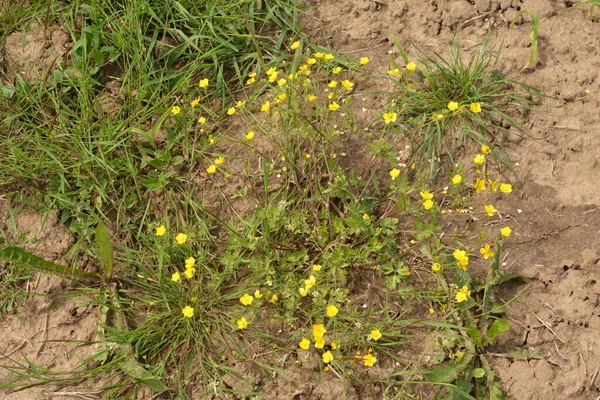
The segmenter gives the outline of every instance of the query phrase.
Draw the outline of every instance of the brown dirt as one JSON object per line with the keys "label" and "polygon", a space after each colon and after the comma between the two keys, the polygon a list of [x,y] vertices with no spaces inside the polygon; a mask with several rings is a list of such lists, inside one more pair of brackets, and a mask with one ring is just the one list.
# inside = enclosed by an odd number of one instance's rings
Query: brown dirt
{"label": "brown dirt", "polygon": [[[515,231],[505,247],[506,271],[527,277],[533,282],[527,293],[512,302],[508,312],[513,327],[489,351],[488,358],[503,382],[503,390],[512,399],[597,399],[600,389],[600,377],[594,378],[600,367],[600,225],[600,194],[598,190],[600,141],[599,107],[600,103],[600,39],[598,22],[590,22],[586,9],[567,10],[567,0],[456,0],[395,2],[387,0],[339,0],[335,2],[313,2],[315,14],[322,22],[305,17],[306,29],[317,44],[330,44],[343,55],[370,57],[369,70],[382,72],[388,70],[388,51],[399,61],[399,55],[390,38],[394,36],[407,46],[412,42],[428,51],[443,52],[444,44],[458,31],[465,47],[476,43],[493,28],[503,42],[505,67],[515,71],[515,77],[559,97],[562,102],[551,102],[554,107],[539,107],[528,121],[537,140],[528,141],[513,140],[508,147],[519,177],[512,197],[495,201],[503,219],[510,219]],[[48,342],[42,346],[44,338],[92,340],[95,333],[96,313],[69,300],[55,307],[53,298],[32,296],[28,306],[1,324],[5,339],[0,344],[0,354],[24,355],[45,366],[62,369],[75,365],[80,355],[73,352],[74,344]],[[307,374],[310,362],[289,367],[289,375],[274,376],[270,387],[265,386],[265,398],[380,398],[383,394],[358,392],[332,375]],[[67,42],[59,39],[48,47],[39,32],[12,34],[7,40],[6,51],[13,63],[8,67],[21,72],[28,81],[44,74],[57,55],[62,55]],[[29,249],[49,259],[57,259],[68,250],[73,241],[53,215],[43,224],[44,218],[33,214],[16,213],[19,231],[25,228],[40,239]],[[519,9],[531,9],[539,14],[541,27],[538,59],[528,71],[518,72],[528,59],[530,19],[524,16],[510,32],[508,26]],[[66,283],[55,278],[41,275],[32,293],[63,293]],[[503,355],[518,349],[541,348],[544,357],[519,360],[508,358]],[[0,393],[2,399],[42,399],[49,387],[12,394]],[[245,380],[233,377],[223,378],[228,385],[245,389],[252,386],[253,372],[244,370]],[[500,287],[500,297],[507,301],[524,287],[514,284]],[[9,231],[14,224],[7,217],[7,204],[1,204],[0,225]],[[215,183],[200,170],[199,179],[205,186]],[[223,191],[236,191],[234,186],[223,183]],[[376,101],[370,100],[368,107],[378,108]]]}

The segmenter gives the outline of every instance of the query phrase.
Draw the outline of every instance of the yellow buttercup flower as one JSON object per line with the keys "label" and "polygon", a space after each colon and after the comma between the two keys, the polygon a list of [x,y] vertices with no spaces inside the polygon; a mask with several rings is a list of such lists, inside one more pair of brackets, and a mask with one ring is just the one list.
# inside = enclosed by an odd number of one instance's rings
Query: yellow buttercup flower
{"label": "yellow buttercup flower", "polygon": [[477,154],[474,158],[473,160],[476,165],[482,165],[485,160],[485,156],[482,154]]}
{"label": "yellow buttercup flower", "polygon": [[262,298],[263,296],[260,290],[258,288],[256,291],[255,289],[254,296],[256,298]]}
{"label": "yellow buttercup flower", "polygon": [[303,297],[307,296],[308,292],[307,288],[301,287],[297,290],[299,290],[299,294]]}
{"label": "yellow buttercup flower", "polygon": [[253,140],[255,136],[255,132],[253,131],[248,132],[245,136],[245,139],[249,141]]}
{"label": "yellow buttercup flower", "polygon": [[185,277],[188,279],[190,279],[194,277],[196,270],[196,268],[187,268],[184,272]]}
{"label": "yellow buttercup flower", "polygon": [[312,327],[313,340],[317,341],[324,338],[324,336],[327,331],[324,326],[323,324],[314,324]]}
{"label": "yellow buttercup flower", "polygon": [[181,274],[180,276],[179,272],[176,272],[172,274],[171,279],[173,282],[177,282],[181,280]]}
{"label": "yellow buttercup flower", "polygon": [[287,82],[288,81],[284,78],[282,78],[277,81],[278,86],[285,86]]}
{"label": "yellow buttercup flower", "polygon": [[399,69],[395,68],[397,69],[392,69],[387,71],[387,75],[388,74],[392,76],[400,77],[402,74],[402,73]]}
{"label": "yellow buttercup flower", "polygon": [[294,50],[299,48],[300,46],[300,41],[296,41],[291,44],[290,48]]}
{"label": "yellow buttercup flower", "polygon": [[191,306],[187,306],[182,309],[182,313],[184,317],[188,318],[192,318],[194,314],[194,308],[190,307]]}
{"label": "yellow buttercup flower", "polygon": [[214,164],[219,166],[223,165],[225,161],[224,157],[221,156],[219,157],[214,160]]}
{"label": "yellow buttercup flower", "polygon": [[307,97],[308,101],[312,102],[316,100],[317,98],[317,96],[313,94],[314,95],[310,95]]}
{"label": "yellow buttercup flower", "polygon": [[339,310],[335,305],[328,305],[326,309],[326,315],[329,317],[334,317],[338,314]]}
{"label": "yellow buttercup flower", "polygon": [[448,110],[453,111],[457,110],[459,105],[458,102],[450,101],[447,106]]}
{"label": "yellow buttercup flower", "polygon": [[248,324],[248,322],[244,316],[236,321],[236,326],[237,324],[238,329],[242,330],[247,328]]}
{"label": "yellow buttercup flower", "polygon": [[501,183],[499,189],[500,187],[500,191],[507,194],[512,192],[512,185],[507,183]]}
{"label": "yellow buttercup flower", "polygon": [[393,112],[383,113],[383,117],[385,124],[396,122],[397,118],[397,113]]}
{"label": "yellow buttercup flower", "polygon": [[511,235],[512,231],[512,229],[508,226],[501,228],[500,231],[501,235],[505,237],[509,237]]}
{"label": "yellow buttercup flower", "polygon": [[322,358],[323,362],[326,364],[330,363],[333,361],[334,357],[331,351],[326,351],[328,352],[323,353]]}
{"label": "yellow buttercup flower", "polygon": [[432,267],[432,270],[437,272],[438,271],[441,269],[441,265],[438,263],[433,263],[431,269]]}
{"label": "yellow buttercup flower", "polygon": [[342,67],[338,67],[340,66],[333,68],[332,73],[335,74],[340,74],[342,71]]}
{"label": "yellow buttercup flower", "polygon": [[333,54],[325,54],[323,57],[325,60],[330,61],[334,59],[335,58]]}
{"label": "yellow buttercup flower", "polygon": [[432,208],[434,204],[432,200],[430,199],[424,200],[422,204],[425,210],[428,210]]}
{"label": "yellow buttercup flower", "polygon": [[278,95],[275,100],[276,103],[282,103],[286,101],[288,97],[286,93],[282,93]]}
{"label": "yellow buttercup flower", "polygon": [[412,62],[408,62],[410,63],[406,64],[406,69],[410,71],[414,71],[416,68],[416,64]]}
{"label": "yellow buttercup flower", "polygon": [[456,185],[460,184],[462,181],[462,176],[458,174],[455,174],[452,179],[452,183]]}
{"label": "yellow buttercup flower", "polygon": [[342,86],[343,87],[348,91],[352,91],[353,89],[354,83],[348,80],[343,80],[340,82]]}
{"label": "yellow buttercup flower", "polygon": [[309,289],[313,287],[316,283],[316,279],[314,275],[311,275],[309,278],[309,279],[304,280],[304,282],[306,289]]}
{"label": "yellow buttercup flower", "polygon": [[271,107],[270,108],[270,103],[269,101],[265,101],[267,102],[263,103],[260,110],[263,112],[269,112]]}
{"label": "yellow buttercup flower", "polygon": [[373,367],[376,362],[377,362],[377,358],[371,354],[366,354],[368,355],[363,356],[363,360],[364,366]]}
{"label": "yellow buttercup flower", "polygon": [[217,170],[215,165],[211,164],[208,168],[207,166],[206,172],[209,174],[214,174],[216,171]]}
{"label": "yellow buttercup flower", "polygon": [[209,82],[208,78],[204,78],[199,81],[199,86],[200,88],[204,88],[208,86]]}
{"label": "yellow buttercup flower", "polygon": [[184,244],[187,240],[187,235],[184,233],[178,233],[175,238],[176,242],[181,245],[182,244]]}
{"label": "yellow buttercup flower", "polygon": [[336,88],[338,84],[338,82],[334,80],[333,80],[329,82],[328,85],[329,88]]}
{"label": "yellow buttercup flower", "polygon": [[480,149],[483,154],[486,155],[491,154],[491,150],[492,151],[490,147],[485,145],[482,145]]}
{"label": "yellow buttercup flower", "polygon": [[230,114],[230,116],[235,114],[236,112],[236,111],[235,107],[230,107],[229,109],[228,107],[227,113],[229,116]]}
{"label": "yellow buttercup flower", "polygon": [[308,350],[310,346],[311,343],[309,339],[303,337],[301,341],[299,343],[299,347],[304,350]]}
{"label": "yellow buttercup flower", "polygon": [[377,329],[373,329],[375,330],[371,330],[370,334],[370,338],[375,341],[379,340],[382,336],[382,333]]}
{"label": "yellow buttercup flower", "polygon": [[187,269],[192,268],[195,266],[196,260],[194,257],[190,257],[185,260],[185,268]]}
{"label": "yellow buttercup flower", "polygon": [[459,289],[459,291],[456,295],[456,301],[459,303],[465,301],[467,301],[471,293],[469,290],[468,286],[463,286],[463,287]]}
{"label": "yellow buttercup flower", "polygon": [[497,211],[493,205],[484,205],[484,208],[488,216],[493,216]]}
{"label": "yellow buttercup flower", "polygon": [[176,115],[180,114],[181,110],[182,109],[178,106],[173,106],[171,109],[171,113],[174,115]]}
{"label": "yellow buttercup flower", "polygon": [[246,293],[239,298],[240,303],[244,305],[244,306],[248,306],[252,304],[254,297]]}
{"label": "yellow buttercup flower", "polygon": [[371,60],[367,57],[361,57],[359,61],[360,66],[361,65],[365,65],[369,63],[370,61]]}
{"label": "yellow buttercup flower", "polygon": [[312,266],[312,270],[316,272],[320,271],[322,268],[322,266],[317,264],[316,264]]}
{"label": "yellow buttercup flower", "polygon": [[164,224],[162,224],[156,228],[156,232],[155,235],[157,236],[161,236],[165,235],[167,230]]}
{"label": "yellow buttercup flower", "polygon": [[198,122],[198,123],[202,125],[203,124],[205,124],[207,120],[206,119],[205,117],[199,117]]}
{"label": "yellow buttercup flower", "polygon": [[471,103],[470,108],[470,110],[474,113],[480,113],[481,111],[481,103],[477,103],[479,102],[475,103]]}
{"label": "yellow buttercup flower", "polygon": [[325,340],[322,338],[315,340],[315,348],[320,349],[322,349],[325,345]]}
{"label": "yellow buttercup flower", "polygon": [[486,190],[486,187],[485,180],[478,178],[476,178],[475,188],[475,192],[478,193]]}
{"label": "yellow buttercup flower", "polygon": [[399,169],[395,168],[393,168],[393,169],[389,171],[389,175],[391,176],[392,180],[396,179],[400,174],[401,171]]}
{"label": "yellow buttercup flower", "polygon": [[337,102],[334,101],[328,105],[328,109],[332,111],[334,111],[338,110],[340,106],[339,105]]}
{"label": "yellow buttercup flower", "polygon": [[495,253],[492,250],[489,244],[485,244],[485,246],[480,249],[480,252],[485,260],[486,260],[491,257],[493,257]]}
{"label": "yellow buttercup flower", "polygon": [[196,107],[199,103],[200,102],[200,98],[196,98],[192,101],[191,101],[190,105],[192,108]]}

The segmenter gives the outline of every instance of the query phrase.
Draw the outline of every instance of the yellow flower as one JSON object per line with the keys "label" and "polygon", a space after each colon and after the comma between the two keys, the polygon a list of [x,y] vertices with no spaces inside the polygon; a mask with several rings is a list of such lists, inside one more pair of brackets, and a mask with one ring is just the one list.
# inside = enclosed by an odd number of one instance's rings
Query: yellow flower
{"label": "yellow flower", "polygon": [[501,228],[500,231],[501,235],[505,237],[509,237],[511,235],[512,231],[512,229],[508,226]]}
{"label": "yellow flower", "polygon": [[288,97],[286,93],[282,93],[278,95],[275,100],[276,103],[282,103],[286,101]]}
{"label": "yellow flower", "polygon": [[339,105],[337,102],[334,101],[328,105],[328,109],[332,111],[334,111],[338,110],[340,106]]}
{"label": "yellow flower", "polygon": [[333,80],[329,82],[328,85],[329,88],[336,88],[338,84],[339,83],[335,80]]}
{"label": "yellow flower", "polygon": [[401,72],[400,70],[396,68],[397,69],[392,69],[387,71],[387,75],[388,74],[392,76],[400,77],[402,73]]}
{"label": "yellow flower", "polygon": [[473,113],[477,113],[481,112],[481,103],[477,102],[478,103],[471,103],[470,108],[470,109]]}
{"label": "yellow flower", "polygon": [[379,340],[382,336],[382,333],[377,329],[373,329],[375,330],[371,330],[370,334],[370,338],[375,341]]}
{"label": "yellow flower", "polygon": [[469,258],[465,251],[464,250],[456,249],[453,253],[453,255],[457,262],[458,267],[462,269],[464,271],[466,271],[466,268],[469,263]]}
{"label": "yellow flower", "polygon": [[195,98],[190,104],[190,105],[192,108],[196,107],[199,103],[200,102],[200,98],[198,97],[199,98]]}
{"label": "yellow flower", "polygon": [[491,257],[493,257],[495,253],[492,251],[489,244],[486,244],[485,246],[480,249],[480,252],[485,260],[486,260]]}
{"label": "yellow flower", "polygon": [[202,125],[203,124],[205,124],[207,120],[206,119],[205,117],[199,117],[198,122],[198,123]]}
{"label": "yellow flower", "polygon": [[397,114],[394,112],[383,113],[383,117],[385,124],[396,122],[397,118]]}
{"label": "yellow flower", "polygon": [[187,239],[187,235],[184,233],[178,233],[175,238],[176,242],[181,245],[185,243]]}
{"label": "yellow flower", "polygon": [[335,305],[328,305],[326,309],[326,315],[329,317],[334,317],[338,314],[339,310]]}
{"label": "yellow flower", "polygon": [[320,349],[322,349],[325,345],[325,340],[322,338],[315,340],[315,348]]}
{"label": "yellow flower", "polygon": [[334,59],[335,58],[333,54],[325,54],[323,57],[325,60],[330,61]]}
{"label": "yellow flower", "polygon": [[362,217],[363,221],[370,221],[370,216],[366,213],[364,213]]}
{"label": "yellow flower", "polygon": [[460,184],[462,181],[462,176],[458,174],[455,174],[452,179],[452,183],[456,185]]}
{"label": "yellow flower", "polygon": [[354,83],[348,80],[343,80],[340,82],[343,87],[348,91],[352,91],[353,89]]}
{"label": "yellow flower", "polygon": [[276,294],[272,294],[270,301],[271,303],[275,304],[279,299],[277,295]]}
{"label": "yellow flower", "polygon": [[246,102],[244,101],[239,100],[239,102],[238,100],[235,107],[240,108],[244,106]]}
{"label": "yellow flower", "polygon": [[470,292],[468,288],[468,286],[463,286],[463,287],[459,289],[459,291],[456,295],[456,301],[459,303],[468,300],[469,297],[471,293]]}
{"label": "yellow flower", "polygon": [[278,86],[285,86],[287,82],[288,81],[284,78],[282,78],[277,81]]}
{"label": "yellow flower", "polygon": [[317,96],[313,94],[314,95],[310,95],[307,97],[308,101],[312,102],[316,100],[317,98]]}
{"label": "yellow flower", "polygon": [[248,325],[248,322],[244,316],[236,321],[236,326],[237,324],[238,329],[243,330],[241,329],[246,329]]}
{"label": "yellow flower", "polygon": [[267,101],[266,102],[262,104],[261,109],[262,112],[269,112],[270,110],[270,103],[271,102]]}
{"label": "yellow flower", "polygon": [[482,145],[480,149],[483,154],[486,155],[490,154],[491,152],[492,151],[490,147],[485,145]]}
{"label": "yellow flower", "polygon": [[368,354],[364,356],[363,357],[364,366],[373,367],[376,362],[377,362],[377,358],[371,354]]}
{"label": "yellow flower", "polygon": [[194,257],[190,257],[185,260],[185,268],[187,269],[192,268],[195,266],[196,260]]}
{"label": "yellow flower", "polygon": [[361,65],[365,65],[369,63],[370,61],[371,60],[367,57],[361,57],[359,61],[360,66]]}
{"label": "yellow flower", "polygon": [[447,107],[450,111],[454,111],[457,110],[459,105],[458,102],[450,101],[447,106]]}
{"label": "yellow flower", "polygon": [[303,297],[307,296],[308,292],[307,288],[301,287],[297,290],[299,290],[299,294]]}
{"label": "yellow flower", "polygon": [[335,74],[340,74],[342,72],[342,68],[338,66],[338,67],[333,68],[332,73]]}
{"label": "yellow flower", "polygon": [[254,297],[257,298],[262,298],[263,296],[260,290],[258,288],[256,291],[255,289]]}
{"label": "yellow flower", "polygon": [[476,178],[475,188],[475,192],[478,193],[486,190],[486,187],[485,180],[478,178]]}
{"label": "yellow flower", "polygon": [[300,41],[296,41],[291,44],[290,48],[296,50],[294,49],[298,49],[300,46]]}
{"label": "yellow flower", "polygon": [[239,300],[244,306],[248,306],[252,304],[254,297],[246,293],[240,297]]}
{"label": "yellow flower", "polygon": [[317,341],[323,338],[326,332],[327,332],[323,324],[314,324],[312,327],[312,332],[313,338],[316,342]]}
{"label": "yellow flower", "polygon": [[435,113],[437,114],[434,114],[433,119],[436,120],[440,120],[444,118],[444,115],[439,113]]}
{"label": "yellow flower", "polygon": [[488,216],[493,216],[497,211],[493,205],[485,205],[484,208]]}
{"label": "yellow flower", "polygon": [[253,78],[249,78],[246,82],[246,85],[249,86],[256,82],[256,79],[252,77]]}
{"label": "yellow flower", "polygon": [[323,352],[322,359],[325,364],[331,363],[329,362],[333,361],[334,357],[331,351],[328,351],[324,353]]}
{"label": "yellow flower", "polygon": [[477,154],[474,158],[473,160],[476,165],[480,165],[483,164],[484,160],[485,160],[485,156],[482,154]]}
{"label": "yellow flower", "polygon": [[208,167],[207,166],[206,172],[209,174],[214,174],[216,171],[216,166],[212,164]]}
{"label": "yellow flower", "polygon": [[323,59],[325,55],[324,53],[318,52],[313,54],[316,59]]}
{"label": "yellow flower", "polygon": [[181,111],[181,108],[178,106],[173,106],[171,109],[171,113],[174,115],[178,115]]}
{"label": "yellow flower", "polygon": [[229,109],[228,107],[227,114],[230,115],[234,115],[236,113],[236,109],[234,107],[230,107]]}
{"label": "yellow flower", "polygon": [[331,100],[334,96],[334,93],[332,92],[330,93],[329,93],[327,97],[329,97],[327,98]]}
{"label": "yellow flower", "polygon": [[406,65],[406,69],[410,71],[414,71],[416,68],[416,67],[415,63],[411,62],[410,62]]}
{"label": "yellow flower", "polygon": [[391,176],[392,180],[396,179],[400,174],[400,170],[396,168],[393,168],[393,169],[389,171],[389,175]]}
{"label": "yellow flower", "polygon": [[317,264],[316,264],[312,266],[312,270],[316,272],[320,271],[322,268],[322,266]]}
{"label": "yellow flower", "polygon": [[503,183],[501,184],[500,185],[500,191],[507,194],[512,192],[512,185],[507,183]]}
{"label": "yellow flower", "polygon": [[191,279],[195,275],[196,269],[192,267],[193,268],[187,268],[184,272],[184,274],[187,279]]}
{"label": "yellow flower", "polygon": [[182,309],[182,313],[184,317],[188,318],[192,318],[194,314],[194,308],[190,307],[191,306],[187,306]]}
{"label": "yellow flower", "polygon": [[171,279],[173,282],[177,282],[181,280],[181,276],[180,276],[179,272],[176,272],[172,274]]}
{"label": "yellow flower", "polygon": [[309,278],[309,279],[304,280],[304,282],[306,289],[309,289],[313,287],[316,283],[316,279],[314,275],[311,275]]}
{"label": "yellow flower", "polygon": [[430,315],[433,315],[435,312],[436,311],[432,308],[428,308],[430,309],[428,311]]}
{"label": "yellow flower", "polygon": [[249,141],[253,140],[255,136],[255,132],[253,131],[248,132],[245,136],[245,139]]}
{"label": "yellow flower", "polygon": [[164,224],[162,224],[156,228],[156,232],[155,235],[157,236],[161,236],[165,235],[167,230]]}
{"label": "yellow flower", "polygon": [[426,199],[422,204],[425,210],[428,210],[432,208],[434,204],[432,200],[430,199]]}
{"label": "yellow flower", "polygon": [[209,82],[208,78],[204,78],[199,81],[199,86],[200,88],[204,88],[208,86]]}
{"label": "yellow flower", "polygon": [[307,60],[307,64],[309,65],[313,65],[317,62],[315,58],[308,58]]}
{"label": "yellow flower", "polygon": [[433,194],[427,191],[421,191],[420,194],[423,200],[433,199]]}
{"label": "yellow flower", "polygon": [[432,268],[433,271],[439,271],[441,269],[441,265],[438,263],[433,263],[431,268]]}
{"label": "yellow flower", "polygon": [[311,343],[309,339],[303,337],[301,341],[299,343],[299,347],[304,350],[308,350],[310,346]]}
{"label": "yellow flower", "polygon": [[214,160],[214,164],[219,166],[223,165],[225,161],[224,157],[221,156],[219,157]]}

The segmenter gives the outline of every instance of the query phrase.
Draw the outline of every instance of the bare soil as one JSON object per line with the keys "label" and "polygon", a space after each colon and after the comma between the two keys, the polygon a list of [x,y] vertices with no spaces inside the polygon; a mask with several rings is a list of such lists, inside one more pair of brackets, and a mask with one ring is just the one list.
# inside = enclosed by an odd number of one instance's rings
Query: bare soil
{"label": "bare soil", "polygon": [[[514,232],[505,247],[506,272],[523,275],[533,282],[527,291],[510,304],[508,315],[513,327],[488,352],[487,356],[503,383],[502,389],[512,399],[597,399],[600,394],[600,303],[600,192],[596,189],[600,176],[600,78],[600,24],[588,19],[587,8],[566,9],[573,2],[558,0],[446,0],[442,1],[344,0],[319,2],[310,0],[316,19],[305,17],[306,30],[317,44],[330,45],[342,55],[370,57],[369,69],[380,72],[389,69],[388,52],[399,61],[400,57],[391,40],[392,35],[406,45],[412,42],[422,49],[443,53],[445,44],[458,32],[465,47],[478,43],[492,29],[503,42],[504,67],[514,71],[514,77],[541,88],[558,99],[536,109],[527,121],[536,139],[524,141],[512,136],[506,148],[515,163],[518,176],[512,197],[494,199],[494,204],[500,211],[499,225],[510,219]],[[71,343],[48,341],[53,339],[74,340],[94,340],[97,319],[95,310],[78,306],[76,299],[61,299],[67,285],[59,279],[42,275],[31,286],[32,297],[25,308],[1,322],[0,364],[26,356],[35,362],[61,371],[72,367],[90,350]],[[349,386],[333,374],[324,375],[313,371],[310,354],[288,369],[289,374],[274,375],[269,382],[263,380],[264,398],[332,399],[337,398],[382,398],[382,392]],[[47,259],[57,260],[68,251],[74,240],[55,218],[20,212],[9,218],[7,201],[0,204],[0,226],[12,235],[21,234],[36,241],[28,248]],[[5,51],[13,61],[10,68],[20,71],[27,80],[40,77],[68,45],[57,29],[49,46],[38,32],[13,34],[7,41]],[[519,72],[529,57],[530,18],[524,15],[509,32],[509,25],[518,11],[524,9],[535,11],[540,18],[540,38],[538,58],[528,70]],[[240,375],[222,378],[229,386],[245,390],[256,384],[256,372],[239,365]],[[0,399],[50,399],[52,388],[43,387],[15,393],[0,391]],[[508,301],[526,285],[511,284],[501,287],[500,296]],[[537,348],[542,356],[519,359],[507,357],[510,352]],[[394,366],[386,366],[373,369],[373,378],[393,371]],[[414,389],[426,400],[434,395],[423,389]],[[224,192],[234,193],[236,186],[224,186]],[[424,344],[417,351],[428,351]]]}

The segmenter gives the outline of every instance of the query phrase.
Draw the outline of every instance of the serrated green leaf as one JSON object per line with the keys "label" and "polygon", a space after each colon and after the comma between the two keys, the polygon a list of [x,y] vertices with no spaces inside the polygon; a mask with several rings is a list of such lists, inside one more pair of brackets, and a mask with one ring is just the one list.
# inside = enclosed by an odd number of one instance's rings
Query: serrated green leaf
{"label": "serrated green leaf", "polygon": [[102,222],[99,222],[95,230],[95,240],[98,251],[98,253],[104,267],[104,273],[106,278],[110,278],[113,268],[113,261],[112,246],[109,234],[105,226]]}

